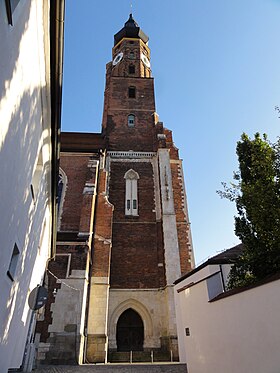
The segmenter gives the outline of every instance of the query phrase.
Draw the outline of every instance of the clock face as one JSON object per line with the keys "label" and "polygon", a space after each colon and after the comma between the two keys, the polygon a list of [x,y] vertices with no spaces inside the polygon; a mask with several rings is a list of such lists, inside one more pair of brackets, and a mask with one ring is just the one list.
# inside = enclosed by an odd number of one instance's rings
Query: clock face
{"label": "clock face", "polygon": [[122,59],[123,57],[123,52],[121,52],[117,54],[113,60],[113,66],[117,65]]}
{"label": "clock face", "polygon": [[148,58],[147,58],[145,54],[141,53],[141,59],[146,66],[149,67],[150,67],[150,62]]}

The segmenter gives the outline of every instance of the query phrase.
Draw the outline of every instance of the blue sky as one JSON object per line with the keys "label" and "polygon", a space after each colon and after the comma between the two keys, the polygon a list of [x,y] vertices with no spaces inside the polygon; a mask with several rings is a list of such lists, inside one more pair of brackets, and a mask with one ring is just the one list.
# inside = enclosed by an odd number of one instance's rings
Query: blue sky
{"label": "blue sky", "polygon": [[[156,102],[157,112],[167,128],[173,130],[173,136],[183,162],[196,263],[239,242],[234,233],[235,205],[227,200],[221,200],[215,191],[221,188],[221,181],[231,182],[233,172],[238,167],[235,151],[236,143],[244,131],[252,137],[255,132],[266,133],[273,142],[279,134],[280,120],[273,107],[280,104],[280,50],[279,46],[280,24],[280,0],[133,0],[133,16],[150,40],[152,73],[155,79]],[[66,0],[66,7],[62,131],[99,132],[101,127],[106,63],[110,61],[113,44],[113,35],[121,29],[130,12],[130,0]]]}

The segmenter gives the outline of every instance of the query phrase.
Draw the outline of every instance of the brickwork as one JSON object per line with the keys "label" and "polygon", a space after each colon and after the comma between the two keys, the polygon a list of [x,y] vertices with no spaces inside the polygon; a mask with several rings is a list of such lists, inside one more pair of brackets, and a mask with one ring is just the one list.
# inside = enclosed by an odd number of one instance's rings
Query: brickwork
{"label": "brickwork", "polygon": [[81,214],[80,218],[79,231],[78,235],[79,239],[85,238],[84,239],[88,240],[90,246],[92,242],[93,228],[95,206],[97,191],[97,183],[98,177],[99,161],[90,157],[87,167],[88,168],[86,181],[83,192],[83,197],[81,209]]}
{"label": "brickwork", "polygon": [[[164,282],[164,278],[162,268],[157,265],[162,262],[162,236],[156,221],[153,170],[151,162],[114,162],[112,161],[110,165],[110,172],[109,195],[110,200],[115,207],[113,222],[113,232],[111,270],[110,284],[112,288],[156,288],[161,286]],[[124,175],[130,168],[137,172],[139,176],[138,185],[138,216],[125,216],[125,182]]]}
{"label": "brickwork", "polygon": [[[107,78],[107,86],[105,92],[106,97],[105,100],[103,120],[103,127],[106,131],[107,144],[108,150],[123,150],[146,151],[151,151],[155,150],[155,134],[153,113],[155,112],[154,89],[154,83],[152,78],[127,78],[125,79],[118,77]],[[128,88],[131,86],[136,87],[136,98],[128,98]],[[135,114],[135,123],[134,127],[128,127],[128,114]]]}
{"label": "brickwork", "polygon": [[173,141],[172,132],[172,131],[165,128],[164,129],[163,131],[166,137],[166,146],[169,150],[170,154],[170,159],[173,160],[179,160],[179,152],[175,145]]}
{"label": "brickwork", "polygon": [[[138,223],[125,223],[121,224],[113,224],[113,243],[111,267],[111,275],[110,280],[112,288],[116,287],[129,288],[155,288],[159,287],[159,282],[157,245],[157,228],[156,223],[152,224]],[[138,239],[141,235],[141,240]]]}
{"label": "brickwork", "polygon": [[185,274],[191,270],[190,254],[189,251],[191,249],[191,245],[188,234],[189,230],[189,223],[187,219],[185,208],[185,194],[181,168],[181,163],[172,163],[171,166],[174,203],[174,205],[176,214],[177,230],[180,255],[181,274]]}
{"label": "brickwork", "polygon": [[[43,313],[40,318],[40,321],[37,322],[36,329],[36,333],[40,333],[40,342],[47,343],[50,335],[49,331],[49,327],[52,323],[52,305],[55,303],[56,299],[54,290],[56,289],[56,293],[60,291],[61,287],[61,282],[57,279],[65,279],[69,276],[71,276],[73,270],[85,270],[87,266],[89,249],[87,245],[82,244],[80,245],[58,245],[57,250],[57,255],[54,260],[49,263],[48,268],[49,270],[46,275],[47,277],[46,281],[48,286],[48,300]],[[62,254],[68,254],[66,255],[60,255]]]}
{"label": "brickwork", "polygon": [[70,155],[63,153],[61,155],[60,166],[66,174],[68,180],[66,193],[65,198],[63,205],[63,209],[61,222],[60,229],[62,231],[79,231],[81,212],[83,197],[83,191],[88,174],[88,169],[87,167],[90,156]]}
{"label": "brickwork", "polygon": [[[125,77],[135,75],[133,76],[150,77],[151,75],[151,70],[145,65],[141,59],[141,53],[145,54],[149,60],[150,58],[150,51],[146,44],[142,40],[136,39],[133,40],[124,38],[116,47],[113,48],[113,58],[119,54],[117,53],[123,52],[123,57],[122,62],[115,66],[112,75],[115,76],[120,76]],[[130,74],[129,67],[131,65],[135,66],[135,72]],[[133,55],[130,54],[133,53]]]}

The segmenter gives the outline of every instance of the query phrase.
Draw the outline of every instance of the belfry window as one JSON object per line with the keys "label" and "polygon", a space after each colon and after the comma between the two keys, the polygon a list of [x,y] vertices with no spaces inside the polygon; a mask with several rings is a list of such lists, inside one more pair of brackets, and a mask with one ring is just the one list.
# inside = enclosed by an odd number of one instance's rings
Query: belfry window
{"label": "belfry window", "polygon": [[130,170],[126,172],[125,176],[124,176],[126,184],[125,203],[125,215],[130,216],[138,216],[138,199],[137,195],[138,193],[137,189],[137,185],[139,177],[138,173],[131,169]]}
{"label": "belfry window", "polygon": [[132,50],[129,54],[129,59],[134,59],[135,55],[133,51]]}
{"label": "belfry window", "polygon": [[134,127],[135,125],[135,116],[134,114],[130,114],[129,116],[128,114],[128,127]]}
{"label": "belfry window", "polygon": [[132,86],[128,88],[128,97],[131,98],[135,98],[136,96],[136,88]]}
{"label": "belfry window", "polygon": [[129,74],[135,74],[135,66],[133,65],[129,65]]}

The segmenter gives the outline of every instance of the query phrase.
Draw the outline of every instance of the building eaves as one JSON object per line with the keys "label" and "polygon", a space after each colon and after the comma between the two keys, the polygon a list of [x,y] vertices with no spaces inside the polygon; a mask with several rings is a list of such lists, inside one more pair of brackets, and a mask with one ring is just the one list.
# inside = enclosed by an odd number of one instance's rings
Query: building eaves
{"label": "building eaves", "polygon": [[57,190],[59,167],[60,138],[61,124],[62,91],[63,64],[64,44],[64,24],[65,0],[50,1],[50,63],[51,85],[51,141],[52,145],[51,166],[51,172],[52,216],[52,233],[51,256],[55,256],[56,240],[57,216]]}
{"label": "building eaves", "polygon": [[242,251],[243,244],[239,244],[218,254],[217,255],[210,258],[199,266],[195,268],[175,281],[174,284],[177,284],[189,277],[198,272],[209,265],[231,264],[241,255]]}
{"label": "building eaves", "polygon": [[101,151],[105,150],[105,140],[104,136],[100,133],[89,133],[67,132],[61,132],[61,152],[70,152],[89,153],[87,152],[94,153],[99,153],[101,149]]}

